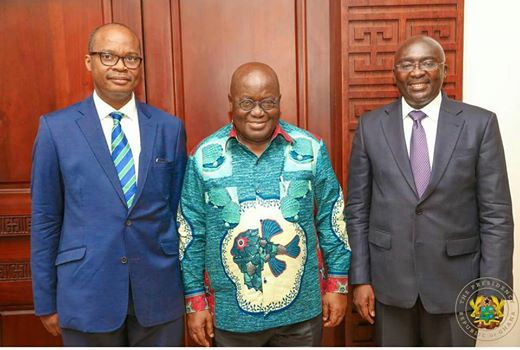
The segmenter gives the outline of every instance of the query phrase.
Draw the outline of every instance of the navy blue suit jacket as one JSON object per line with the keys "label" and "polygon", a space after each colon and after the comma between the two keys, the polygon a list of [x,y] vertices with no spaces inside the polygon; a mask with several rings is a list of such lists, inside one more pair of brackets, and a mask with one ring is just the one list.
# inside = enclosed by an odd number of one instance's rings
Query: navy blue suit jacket
{"label": "navy blue suit jacket", "polygon": [[126,208],[124,197],[93,100],[92,96],[82,102],[42,117],[33,150],[31,263],[36,316],[58,312],[61,326],[86,332],[106,332],[120,328],[127,314],[129,295],[129,283],[131,283],[136,317],[143,326],[157,325],[180,317],[184,311],[182,285],[178,257],[178,237],[175,218],[186,163],[185,130],[180,120],[164,112],[137,101],[141,147],[136,198],[131,208]]}

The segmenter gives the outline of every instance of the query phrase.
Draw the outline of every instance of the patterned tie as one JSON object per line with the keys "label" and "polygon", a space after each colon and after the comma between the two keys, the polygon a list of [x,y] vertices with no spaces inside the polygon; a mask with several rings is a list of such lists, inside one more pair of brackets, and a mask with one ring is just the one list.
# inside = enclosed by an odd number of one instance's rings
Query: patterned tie
{"label": "patterned tie", "polygon": [[431,170],[430,166],[426,134],[421,122],[427,115],[419,110],[415,110],[409,113],[409,115],[413,120],[414,124],[413,123],[410,145],[410,161],[418,195],[421,198],[429,182]]}
{"label": "patterned tie", "polygon": [[112,159],[116,168],[128,208],[130,208],[134,200],[137,190],[135,168],[131,149],[127,139],[125,136],[120,123],[124,114],[117,112],[113,112],[109,114],[113,119],[113,126],[111,138]]}

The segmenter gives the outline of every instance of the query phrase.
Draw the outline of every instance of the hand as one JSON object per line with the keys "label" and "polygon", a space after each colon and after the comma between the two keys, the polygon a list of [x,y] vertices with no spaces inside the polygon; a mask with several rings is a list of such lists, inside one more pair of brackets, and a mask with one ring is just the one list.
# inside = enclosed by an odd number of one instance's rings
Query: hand
{"label": "hand", "polygon": [[357,310],[363,318],[371,324],[374,324],[375,312],[375,298],[373,289],[370,284],[362,284],[354,287],[353,296],[353,302]]}
{"label": "hand", "polygon": [[345,315],[347,306],[348,297],[346,294],[334,293],[326,293],[322,299],[322,304],[324,327],[334,327],[338,325],[343,319]]}
{"label": "hand", "polygon": [[57,336],[61,334],[61,329],[59,325],[59,320],[58,315],[59,314],[55,313],[53,314],[42,316],[40,316],[40,319],[46,330],[54,336]]}
{"label": "hand", "polygon": [[207,337],[214,338],[213,323],[213,319],[211,313],[207,310],[206,310],[196,312],[187,314],[187,323],[188,331],[191,337],[194,341],[200,345],[207,347],[211,345]]}

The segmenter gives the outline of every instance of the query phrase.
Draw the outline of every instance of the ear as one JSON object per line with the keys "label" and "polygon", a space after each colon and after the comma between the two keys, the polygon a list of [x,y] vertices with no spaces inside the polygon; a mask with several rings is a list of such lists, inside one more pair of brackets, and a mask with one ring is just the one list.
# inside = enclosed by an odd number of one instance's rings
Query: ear
{"label": "ear", "polygon": [[229,108],[229,112],[231,113],[233,109],[233,99],[231,95],[229,94],[228,93]]}
{"label": "ear", "polygon": [[89,54],[85,55],[85,65],[88,71],[91,72],[92,70],[91,63],[92,65],[92,58]]}

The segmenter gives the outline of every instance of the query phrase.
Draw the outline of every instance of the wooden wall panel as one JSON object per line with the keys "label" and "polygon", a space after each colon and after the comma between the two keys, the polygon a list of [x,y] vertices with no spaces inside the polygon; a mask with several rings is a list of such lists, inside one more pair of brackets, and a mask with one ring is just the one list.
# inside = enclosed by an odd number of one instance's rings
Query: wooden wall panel
{"label": "wooden wall panel", "polygon": [[0,62],[0,75],[2,79],[0,86],[0,125],[2,129],[0,136],[0,188],[25,187],[29,183],[31,147],[38,125],[38,116],[50,111],[64,107],[72,101],[81,99],[90,88],[88,75],[84,67],[83,58],[86,50],[87,36],[92,27],[101,23],[101,0],[71,1],[65,0],[47,1],[11,0],[0,2]]}
{"label": "wooden wall panel", "polygon": [[170,0],[157,0],[143,2],[143,25],[145,29],[144,38],[146,44],[144,49],[146,78],[147,102],[156,107],[175,114],[174,84],[173,65],[172,30]]}
{"label": "wooden wall panel", "polygon": [[229,107],[227,98],[231,74],[240,64],[250,61],[260,61],[271,65],[279,75],[282,98],[281,102],[282,118],[294,123],[297,121],[297,94],[295,24],[295,0],[249,0],[246,7],[242,1],[185,0],[180,2],[180,30],[182,34],[182,53],[184,88],[184,117],[188,134],[189,149],[193,147],[203,138],[229,122]]}
{"label": "wooden wall panel", "polygon": [[329,19],[329,7],[324,5],[324,1],[306,1],[306,20],[307,24],[306,29],[307,64],[305,68],[308,76],[308,92],[307,97],[308,119],[306,129],[322,137],[327,145],[330,153],[332,145],[332,123],[330,103],[330,82],[331,78],[330,63],[330,46]]}
{"label": "wooden wall panel", "polygon": [[49,334],[45,329],[38,318],[30,311],[2,311],[0,314],[0,346],[6,347],[35,346],[61,346],[62,344],[61,337],[55,337]]}
{"label": "wooden wall panel", "polygon": [[[462,94],[463,6],[463,0],[331,0],[331,70],[333,79],[341,78],[331,82],[334,166],[345,184],[348,176],[348,164],[353,136],[357,126],[358,118],[365,113],[395,100],[400,95],[394,83],[393,73],[394,54],[401,43],[409,37],[422,34],[432,36],[442,44],[446,52],[448,71],[443,88],[449,96],[460,99]],[[346,321],[346,345],[373,345],[373,327],[361,319],[350,303]]]}
{"label": "wooden wall panel", "polygon": [[[109,23],[113,22],[125,24],[135,32],[139,38],[141,43],[144,44],[143,25],[143,20],[141,0],[104,0],[105,6],[103,16],[103,23]],[[143,78],[135,90],[136,97],[142,101],[146,101],[146,92],[145,88],[146,84],[146,69],[143,72]],[[144,53],[143,47],[141,48],[143,52]]]}

